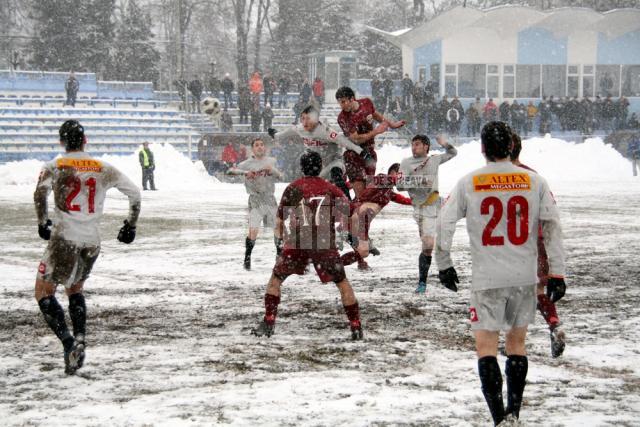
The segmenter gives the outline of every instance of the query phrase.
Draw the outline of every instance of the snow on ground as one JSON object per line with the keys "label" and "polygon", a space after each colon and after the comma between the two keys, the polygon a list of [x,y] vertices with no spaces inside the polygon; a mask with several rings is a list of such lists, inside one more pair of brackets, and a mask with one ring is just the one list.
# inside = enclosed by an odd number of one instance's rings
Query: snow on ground
{"label": "snow on ground", "polygon": [[[383,255],[369,260],[373,271],[364,273],[350,267],[346,270],[360,301],[366,340],[355,343],[348,341],[348,327],[335,286],[320,284],[314,275],[289,278],[284,286],[276,333],[271,339],[257,339],[248,333],[263,315],[262,298],[275,255],[270,231],[264,230],[255,248],[253,272],[242,270],[246,216],[246,196],[242,184],[219,183],[168,146],[153,146],[157,161],[156,181],[160,192],[143,192],[143,209],[135,243],[123,246],[114,239],[127,211],[126,198],[114,190],[109,193],[102,228],[102,253],[86,286],[89,337],[86,366],[74,377],[64,376],[61,345],[45,325],[32,295],[35,272],[45,245],[38,237],[32,195],[41,162],[27,161],[0,165],[0,413],[3,425],[350,425],[401,425],[470,426],[490,425],[490,417],[480,390],[467,314],[470,267],[467,236],[461,221],[454,242],[454,258],[461,280],[461,291],[455,295],[438,285],[433,266],[427,296],[415,296],[419,242],[409,207],[389,206],[373,224],[372,235]],[[631,164],[597,138],[578,145],[551,138],[525,140],[521,159],[548,178],[561,209],[568,260],[568,295],[557,305],[570,342],[562,358],[550,358],[548,332],[538,315],[529,339],[530,369],[521,418],[530,425],[637,425],[640,414],[640,290],[640,180],[631,178]],[[483,164],[478,141],[459,147],[459,155],[441,168],[441,190],[446,195],[458,178]],[[380,171],[409,154],[409,148],[387,146],[379,149]],[[136,156],[106,158],[137,181],[141,178]],[[60,290],[58,296],[66,308],[66,299]]]}

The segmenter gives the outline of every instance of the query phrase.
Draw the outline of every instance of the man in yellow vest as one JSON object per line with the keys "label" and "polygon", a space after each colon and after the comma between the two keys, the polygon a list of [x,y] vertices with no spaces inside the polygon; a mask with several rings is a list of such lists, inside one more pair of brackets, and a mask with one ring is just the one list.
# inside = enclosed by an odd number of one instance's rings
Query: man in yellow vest
{"label": "man in yellow vest", "polygon": [[154,157],[152,152],[149,148],[149,143],[144,141],[143,147],[139,154],[139,161],[142,168],[142,180],[143,190],[148,190],[147,185],[147,181],[150,185],[150,190],[155,191],[157,190],[154,183],[154,172],[155,168]]}

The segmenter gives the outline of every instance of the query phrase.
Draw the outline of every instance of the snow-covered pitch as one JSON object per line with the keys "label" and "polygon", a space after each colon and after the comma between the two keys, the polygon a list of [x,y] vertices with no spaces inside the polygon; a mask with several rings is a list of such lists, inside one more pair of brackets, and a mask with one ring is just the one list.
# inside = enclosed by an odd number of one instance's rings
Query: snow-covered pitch
{"label": "snow-covered pitch", "polygon": [[[263,316],[263,296],[275,255],[271,232],[264,229],[254,250],[253,272],[242,270],[246,224],[246,195],[242,184],[222,184],[209,177],[199,163],[194,164],[168,146],[154,146],[158,192],[144,192],[137,238],[131,246],[118,243],[115,238],[127,211],[127,199],[115,190],[108,194],[102,228],[102,253],[86,286],[88,313],[87,360],[76,376],[65,377],[61,345],[43,321],[33,295],[34,276],[46,243],[38,238],[32,196],[41,163],[33,160],[0,165],[0,425],[270,425],[375,426],[392,425],[467,426],[490,425],[490,415],[481,393],[467,313],[470,271],[468,241],[463,222],[459,222],[452,255],[462,283],[457,295],[439,286],[433,265],[426,296],[414,295],[420,242],[410,207],[390,204],[373,223],[371,235],[383,255],[369,258],[372,272],[346,269],[360,303],[366,340],[350,343],[346,317],[334,285],[322,285],[313,273],[285,281],[275,336],[258,340],[248,332]],[[552,360],[547,327],[538,313],[528,339],[529,373],[521,419],[530,425],[637,425],[640,412],[640,179],[631,177],[631,163],[597,138],[577,145],[546,137],[525,140],[521,160],[547,177],[562,213],[568,271],[566,297],[557,304],[569,342],[562,358]],[[478,141],[460,147],[458,156],[441,167],[441,193],[446,196],[458,178],[483,164]],[[409,149],[387,146],[379,150],[379,172],[411,153]],[[104,157],[139,182],[141,173],[136,155],[125,157]],[[67,310],[67,302],[60,288],[57,296]]]}

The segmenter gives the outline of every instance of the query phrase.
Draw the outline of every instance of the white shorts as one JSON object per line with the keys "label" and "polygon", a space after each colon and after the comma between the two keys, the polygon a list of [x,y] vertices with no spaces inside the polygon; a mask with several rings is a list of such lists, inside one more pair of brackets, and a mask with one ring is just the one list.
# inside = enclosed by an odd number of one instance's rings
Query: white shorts
{"label": "white shorts", "polygon": [[523,286],[472,291],[470,301],[470,318],[472,330],[505,331],[528,325],[534,322],[537,301],[536,294],[536,284]]}
{"label": "white shorts", "polygon": [[60,238],[52,237],[48,244],[42,259],[38,268],[37,278],[56,285],[62,284],[67,288],[87,279],[98,256],[100,251],[100,246],[74,243]]}
{"label": "white shorts", "polygon": [[266,227],[275,228],[275,218],[277,210],[277,205],[274,197],[272,201],[265,202],[252,197],[249,197],[249,228],[261,228],[263,222]]}
{"label": "white shorts", "polygon": [[420,236],[435,236],[436,232],[436,225],[440,202],[438,201],[432,205],[419,207],[417,206],[413,206],[414,210],[413,215],[414,219],[418,225]]}

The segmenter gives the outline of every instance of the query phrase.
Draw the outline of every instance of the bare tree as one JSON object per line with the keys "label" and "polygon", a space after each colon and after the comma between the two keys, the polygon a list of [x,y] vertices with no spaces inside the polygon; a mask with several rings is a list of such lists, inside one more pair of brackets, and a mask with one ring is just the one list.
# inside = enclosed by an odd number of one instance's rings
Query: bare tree
{"label": "bare tree", "polygon": [[269,11],[271,3],[271,0],[259,0],[258,8],[258,12],[256,24],[256,29],[254,43],[255,52],[254,61],[254,69],[260,69],[260,65],[261,43],[263,26],[269,22]]}
{"label": "bare tree", "polygon": [[236,55],[236,63],[238,76],[238,80],[242,82],[248,81],[248,39],[251,23],[252,14],[255,0],[231,0],[233,7],[236,20],[236,44],[237,50]]}

